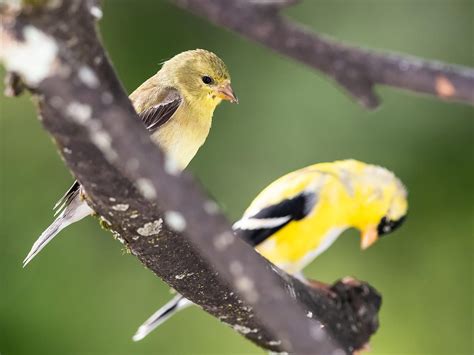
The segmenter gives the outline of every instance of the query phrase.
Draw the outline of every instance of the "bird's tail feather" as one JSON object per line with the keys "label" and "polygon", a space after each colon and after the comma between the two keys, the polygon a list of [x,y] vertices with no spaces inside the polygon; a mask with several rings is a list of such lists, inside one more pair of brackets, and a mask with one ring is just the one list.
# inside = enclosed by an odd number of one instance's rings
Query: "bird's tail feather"
{"label": "bird's tail feather", "polygon": [[35,242],[23,262],[23,266],[24,268],[47,244],[63,229],[73,223],[78,221],[87,216],[93,213],[93,210],[89,207],[85,201],[82,201],[78,193],[73,200],[67,205],[61,213],[45,231],[40,236]]}
{"label": "bird's tail feather", "polygon": [[156,328],[172,316],[178,312],[192,305],[192,302],[187,299],[182,295],[178,294],[170,301],[165,305],[158,310],[139,327],[132,339],[135,341],[140,341]]}

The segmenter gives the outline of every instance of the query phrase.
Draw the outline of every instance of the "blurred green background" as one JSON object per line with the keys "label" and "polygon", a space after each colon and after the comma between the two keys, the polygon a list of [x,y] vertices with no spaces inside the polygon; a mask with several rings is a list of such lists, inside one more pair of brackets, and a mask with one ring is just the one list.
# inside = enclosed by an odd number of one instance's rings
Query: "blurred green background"
{"label": "blurred green background", "polygon": [[[241,102],[238,106],[223,104],[217,109],[211,135],[190,168],[222,205],[231,220],[237,219],[259,189],[284,173],[317,162],[354,158],[384,166],[394,171],[410,189],[410,211],[408,221],[399,231],[365,252],[360,252],[357,234],[353,231],[347,232],[323,255],[307,269],[307,276],[330,282],[349,274],[368,281],[384,295],[380,317],[381,328],[371,340],[372,354],[473,354],[473,263],[473,107],[442,102],[386,88],[378,88],[384,105],[375,112],[366,112],[324,77],[301,65],[160,1],[109,0],[105,3],[104,17],[100,25],[106,47],[127,90],[131,91],[160,67],[158,63],[184,50],[200,47],[215,51],[226,61],[233,75],[233,85]],[[27,97],[8,99],[1,97],[1,146],[0,353],[7,354],[258,354],[263,352],[230,329],[198,309],[189,310],[178,315],[141,343],[133,343],[130,338],[137,326],[170,297],[168,287],[144,268],[90,218],[67,229],[23,271],[21,262],[35,239],[52,220],[52,206],[73,180],[37,119],[33,105]],[[287,10],[288,15],[313,29],[362,46],[402,52],[433,59],[473,66],[473,2],[456,0],[308,1]]]}

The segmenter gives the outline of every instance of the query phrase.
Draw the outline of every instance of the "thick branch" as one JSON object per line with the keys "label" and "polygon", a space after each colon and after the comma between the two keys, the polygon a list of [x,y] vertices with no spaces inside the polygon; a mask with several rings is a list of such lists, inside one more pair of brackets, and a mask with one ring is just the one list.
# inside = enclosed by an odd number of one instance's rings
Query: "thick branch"
{"label": "thick branch", "polygon": [[9,71],[15,71],[15,84],[19,76],[28,88],[37,95],[43,124],[55,139],[65,161],[86,190],[88,201],[104,222],[141,262],[176,290],[260,346],[271,350],[313,354],[350,353],[362,347],[376,330],[380,296],[368,285],[352,280],[338,283],[329,290],[323,286],[311,287],[278,270],[231,233],[230,225],[189,174],[175,175],[140,123],[106,56],[95,31],[94,20],[101,13],[92,1],[71,0],[62,2],[53,1],[49,7],[28,8],[20,13],[2,12],[2,51],[0,57]]}
{"label": "thick branch", "polygon": [[282,54],[299,61],[322,72],[334,80],[360,103],[367,108],[376,108],[379,104],[379,100],[374,91],[374,86],[379,84],[435,96],[444,99],[474,104],[474,69],[407,56],[376,52],[340,43],[334,40],[311,31],[280,15],[279,10],[296,2],[291,0],[172,0],[175,4],[196,14],[205,17],[215,24],[228,28],[248,38],[265,45]]}

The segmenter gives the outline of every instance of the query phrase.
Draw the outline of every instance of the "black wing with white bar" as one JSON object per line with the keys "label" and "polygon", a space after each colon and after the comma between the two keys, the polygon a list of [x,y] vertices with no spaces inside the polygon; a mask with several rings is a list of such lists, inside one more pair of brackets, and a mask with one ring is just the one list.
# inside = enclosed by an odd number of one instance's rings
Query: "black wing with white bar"
{"label": "black wing with white bar", "polygon": [[288,199],[285,199],[278,203],[267,207],[261,210],[257,213],[251,216],[247,216],[236,222],[233,227],[237,234],[247,242],[253,246],[258,245],[272,235],[292,221],[301,220],[311,212],[317,201],[317,197],[315,193],[309,192],[304,192]]}

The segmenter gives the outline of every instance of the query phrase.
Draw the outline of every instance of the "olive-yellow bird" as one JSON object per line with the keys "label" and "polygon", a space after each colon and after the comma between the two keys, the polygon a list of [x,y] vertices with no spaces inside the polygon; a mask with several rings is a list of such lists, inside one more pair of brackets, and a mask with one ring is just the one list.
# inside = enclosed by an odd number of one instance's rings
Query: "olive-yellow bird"
{"label": "olive-yellow bird", "polygon": [[[329,163],[315,164],[288,174],[278,179],[257,195],[240,220],[235,223],[233,227],[236,233],[255,248],[259,253],[281,269],[302,278],[301,271],[319,255],[332,245],[342,232],[350,228],[357,228],[361,233],[361,248],[365,249],[372,245],[381,236],[389,234],[402,224],[407,213],[407,192],[401,181],[391,172],[384,168],[354,160],[345,160]],[[142,339],[176,312],[193,304],[181,295],[177,295],[148,319],[138,330],[133,338],[136,342]]]}
{"label": "olive-yellow bird", "polygon": [[[238,102],[231,86],[231,78],[224,62],[214,53],[201,49],[183,52],[165,62],[160,70],[136,89],[130,96],[132,104],[151,135],[152,140],[163,149],[167,157],[178,170],[183,170],[189,163],[206,140],[211,126],[213,113],[217,105],[224,99],[234,103]],[[80,184],[76,181],[55,206],[57,218],[40,236],[23,262],[23,266],[27,265],[60,231],[69,225],[90,215],[94,212],[80,196],[82,191]]]}

